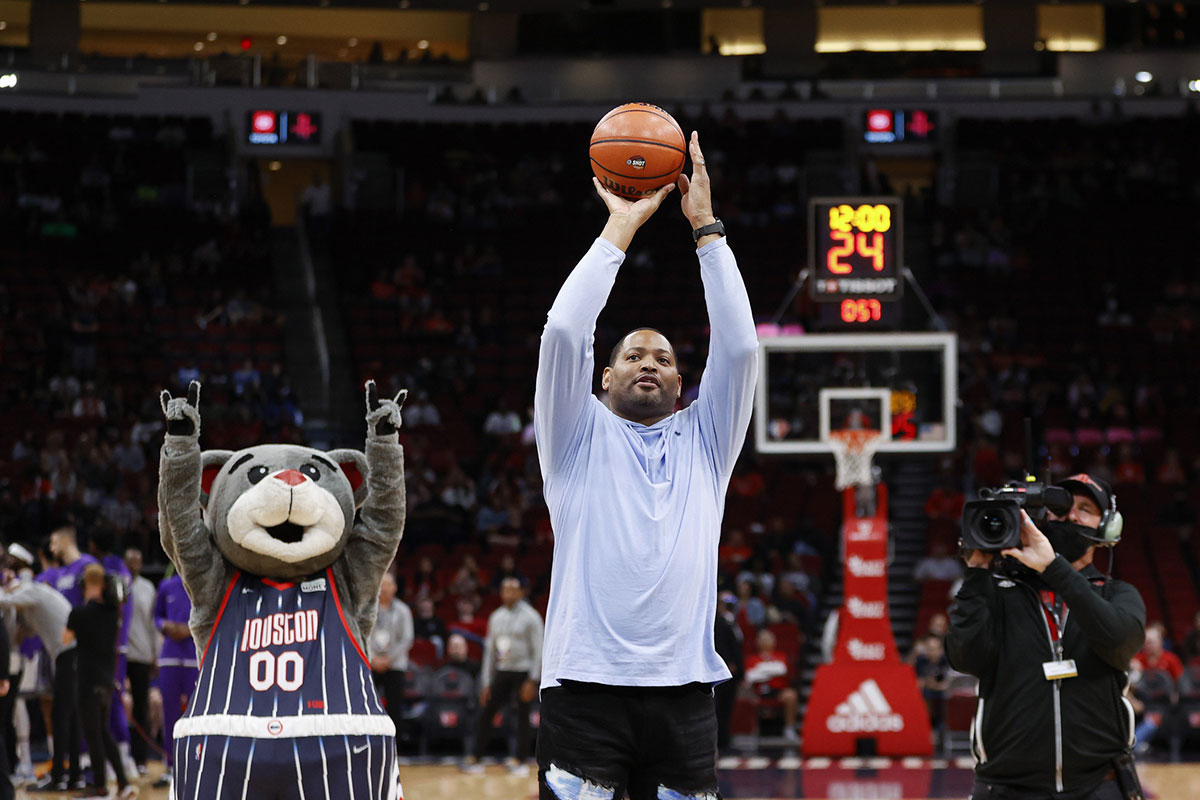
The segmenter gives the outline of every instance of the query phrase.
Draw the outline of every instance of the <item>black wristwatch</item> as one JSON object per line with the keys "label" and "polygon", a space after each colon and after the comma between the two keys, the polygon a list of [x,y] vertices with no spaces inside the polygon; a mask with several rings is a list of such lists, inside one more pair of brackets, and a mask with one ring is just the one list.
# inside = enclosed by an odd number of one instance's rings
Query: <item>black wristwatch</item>
{"label": "black wristwatch", "polygon": [[697,241],[704,236],[712,234],[725,235],[725,229],[723,223],[720,219],[716,219],[713,223],[703,226],[692,231],[694,241]]}

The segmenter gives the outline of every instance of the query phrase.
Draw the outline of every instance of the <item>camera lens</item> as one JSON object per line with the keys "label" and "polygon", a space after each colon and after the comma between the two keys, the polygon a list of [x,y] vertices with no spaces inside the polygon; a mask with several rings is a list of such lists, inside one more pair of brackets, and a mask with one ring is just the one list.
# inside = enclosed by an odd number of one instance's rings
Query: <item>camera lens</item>
{"label": "camera lens", "polygon": [[980,532],[987,541],[992,542],[997,542],[1002,538],[1006,528],[1004,516],[996,511],[987,511],[980,517]]}

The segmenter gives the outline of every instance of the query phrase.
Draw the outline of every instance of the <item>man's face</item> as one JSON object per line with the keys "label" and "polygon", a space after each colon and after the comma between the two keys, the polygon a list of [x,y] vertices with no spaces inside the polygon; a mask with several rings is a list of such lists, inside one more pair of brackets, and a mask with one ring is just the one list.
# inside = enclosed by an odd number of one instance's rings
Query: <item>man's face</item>
{"label": "man's face", "polygon": [[507,579],[502,582],[500,589],[500,595],[502,603],[507,606],[512,606],[520,600],[522,595],[522,589],[519,581],[512,579]]}
{"label": "man's face", "polygon": [[1160,655],[1163,651],[1163,645],[1161,633],[1155,628],[1146,629],[1144,647],[1145,652],[1153,656]]}
{"label": "man's face", "polygon": [[124,559],[127,567],[133,575],[140,575],[143,564],[143,557],[140,551],[133,549],[126,550],[125,559]]}
{"label": "man's face", "polygon": [[764,630],[758,634],[756,643],[759,653],[766,654],[774,651],[776,643],[774,635],[769,631]]}
{"label": "man's face", "polygon": [[1094,500],[1089,496],[1082,494],[1074,494],[1072,508],[1068,513],[1067,518],[1070,522],[1093,529],[1099,529],[1102,513]]}
{"label": "man's face", "polygon": [[66,534],[60,531],[56,531],[51,534],[49,545],[49,550],[57,559],[62,557],[67,540]]}
{"label": "man's face", "polygon": [[612,410],[619,415],[634,421],[648,420],[665,417],[671,413],[681,392],[682,382],[670,342],[659,333],[647,330],[640,330],[626,336],[616,360],[602,372],[602,386],[610,394]]}
{"label": "man's face", "polygon": [[379,603],[385,606],[389,606],[396,595],[397,587],[394,579],[390,573],[385,573],[381,582],[379,596]]}

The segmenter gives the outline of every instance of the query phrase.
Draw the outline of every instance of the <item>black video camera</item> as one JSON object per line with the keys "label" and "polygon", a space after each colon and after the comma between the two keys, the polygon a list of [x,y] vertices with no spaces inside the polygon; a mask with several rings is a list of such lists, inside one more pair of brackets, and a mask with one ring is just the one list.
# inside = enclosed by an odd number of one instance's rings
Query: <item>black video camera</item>
{"label": "black video camera", "polygon": [[1013,481],[998,488],[983,488],[979,490],[980,500],[965,503],[961,523],[961,542],[964,549],[998,553],[1004,549],[1021,547],[1021,508],[1025,509],[1033,516],[1043,508],[1061,516],[1069,512],[1073,503],[1072,495],[1064,488],[1033,481]]}

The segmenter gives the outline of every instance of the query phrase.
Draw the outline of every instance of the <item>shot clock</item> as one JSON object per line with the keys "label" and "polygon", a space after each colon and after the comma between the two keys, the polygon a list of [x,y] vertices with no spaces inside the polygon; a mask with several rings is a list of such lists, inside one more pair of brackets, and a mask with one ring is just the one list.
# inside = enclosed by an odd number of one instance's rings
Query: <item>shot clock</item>
{"label": "shot clock", "polygon": [[823,311],[820,315],[823,321],[838,327],[859,327],[896,326],[899,306],[893,302],[901,298],[903,285],[903,209],[901,199],[893,197],[845,197],[841,198],[813,198],[809,205],[809,239],[810,295],[813,300],[837,304],[837,312]]}

